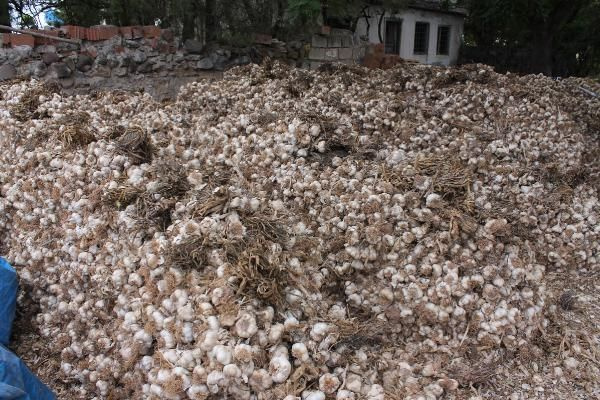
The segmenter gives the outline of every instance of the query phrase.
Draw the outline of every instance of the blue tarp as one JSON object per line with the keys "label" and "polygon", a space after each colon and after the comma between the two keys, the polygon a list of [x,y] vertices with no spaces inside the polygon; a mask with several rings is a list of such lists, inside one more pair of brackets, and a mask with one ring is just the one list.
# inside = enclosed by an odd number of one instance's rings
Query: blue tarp
{"label": "blue tarp", "polygon": [[0,258],[0,400],[55,400],[54,394],[32,374],[19,357],[6,348],[10,339],[10,335],[15,314],[18,283],[16,272],[4,259]]}

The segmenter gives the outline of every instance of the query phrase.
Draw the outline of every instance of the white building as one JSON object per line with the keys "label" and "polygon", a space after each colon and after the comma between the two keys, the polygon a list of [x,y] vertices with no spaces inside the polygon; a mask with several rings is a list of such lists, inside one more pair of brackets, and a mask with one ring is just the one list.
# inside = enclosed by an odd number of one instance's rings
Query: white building
{"label": "white building", "polygon": [[393,13],[380,7],[371,7],[365,12],[365,16],[359,19],[356,29],[356,34],[374,44],[379,43],[384,43],[385,54],[398,54],[403,59],[418,61],[423,63],[439,65],[452,65],[457,62],[463,33],[464,19],[466,15],[466,10],[459,8],[452,8],[446,9],[440,5],[440,1],[421,0],[412,2],[410,6],[397,13]]}

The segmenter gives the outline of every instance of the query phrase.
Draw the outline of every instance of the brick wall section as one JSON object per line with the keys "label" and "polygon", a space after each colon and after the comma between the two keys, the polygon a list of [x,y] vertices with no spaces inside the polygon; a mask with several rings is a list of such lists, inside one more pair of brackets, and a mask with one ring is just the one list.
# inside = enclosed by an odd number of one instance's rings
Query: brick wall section
{"label": "brick wall section", "polygon": [[[161,38],[166,40],[173,39],[173,34],[169,31],[156,26],[132,26],[120,27],[104,25],[89,27],[85,27],[70,25],[65,25],[58,29],[53,29],[39,30],[35,29],[27,30],[32,32],[41,33],[48,35],[73,39],[93,41],[101,41],[110,39],[114,37],[119,36],[129,40],[142,38],[155,39]],[[55,44],[59,42],[51,39],[36,37],[32,35],[11,33],[4,33],[2,43],[5,46],[11,45],[12,47],[21,46],[29,46]]]}

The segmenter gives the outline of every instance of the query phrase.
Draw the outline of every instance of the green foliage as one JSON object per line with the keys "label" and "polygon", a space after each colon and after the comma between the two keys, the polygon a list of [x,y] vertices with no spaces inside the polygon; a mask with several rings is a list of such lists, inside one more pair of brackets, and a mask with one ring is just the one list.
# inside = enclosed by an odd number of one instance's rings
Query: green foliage
{"label": "green foliage", "polygon": [[312,21],[316,21],[321,12],[321,4],[320,0],[289,0],[288,10],[289,14],[292,21],[300,21],[305,22]]}
{"label": "green foliage", "polygon": [[10,25],[10,17],[9,4],[8,0],[0,0],[0,25]]}
{"label": "green foliage", "polygon": [[598,25],[600,27],[600,0],[467,0],[465,2],[470,11],[465,28],[466,54],[472,56],[472,61],[480,61],[494,65],[500,70],[510,70],[520,72],[541,72],[551,75],[583,75],[599,71],[600,58]]}

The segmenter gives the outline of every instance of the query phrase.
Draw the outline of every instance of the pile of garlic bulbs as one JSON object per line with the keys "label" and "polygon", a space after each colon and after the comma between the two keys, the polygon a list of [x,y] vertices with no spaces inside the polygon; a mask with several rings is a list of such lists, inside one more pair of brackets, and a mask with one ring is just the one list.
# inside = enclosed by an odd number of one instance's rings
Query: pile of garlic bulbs
{"label": "pile of garlic bulbs", "polygon": [[[68,398],[263,399],[435,399],[472,383],[464,369],[529,345],[545,325],[546,273],[560,269],[582,269],[597,274],[600,267],[600,204],[598,200],[598,120],[600,101],[577,90],[577,83],[534,76],[499,75],[483,65],[453,69],[405,64],[386,71],[339,66],[309,72],[268,63],[232,69],[221,81],[200,81],[183,87],[176,102],[158,104],[147,94],[105,93],[66,97],[32,81],[0,85],[4,95],[0,102],[0,248],[38,305],[39,338],[60,360],[59,379],[71,382]],[[27,98],[31,119],[18,123],[12,111],[22,109]]]}

